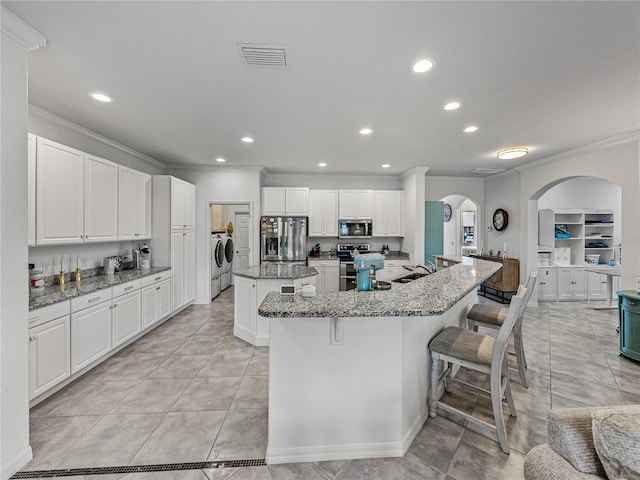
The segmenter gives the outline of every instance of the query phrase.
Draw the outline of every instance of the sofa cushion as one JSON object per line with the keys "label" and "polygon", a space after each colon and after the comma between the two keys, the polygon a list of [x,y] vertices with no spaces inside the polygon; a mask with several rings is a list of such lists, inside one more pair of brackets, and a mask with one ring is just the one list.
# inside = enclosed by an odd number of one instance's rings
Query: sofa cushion
{"label": "sofa cushion", "polygon": [[583,473],[578,471],[568,462],[562,457],[552,450],[548,444],[543,444],[531,449],[526,456],[524,463],[524,474],[525,480],[595,480],[605,478],[599,476]]}
{"label": "sofa cushion", "polygon": [[592,412],[592,426],[594,446],[607,475],[610,480],[640,480],[640,405],[613,407],[597,409]]}
{"label": "sofa cushion", "polygon": [[566,409],[549,410],[548,414],[547,429],[547,442],[552,449],[571,464],[578,471],[589,474],[604,476],[604,469],[594,448],[592,430],[592,420],[591,415],[594,408],[570,408]]}

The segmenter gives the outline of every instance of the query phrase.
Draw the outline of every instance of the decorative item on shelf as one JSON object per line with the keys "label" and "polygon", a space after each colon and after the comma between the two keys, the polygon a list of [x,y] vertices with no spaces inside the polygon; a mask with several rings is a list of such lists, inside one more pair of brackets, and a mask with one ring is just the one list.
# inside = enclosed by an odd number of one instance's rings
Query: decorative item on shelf
{"label": "decorative item on shelf", "polygon": [[508,216],[507,211],[501,208],[497,208],[493,214],[493,227],[498,231],[502,231],[506,229],[508,225]]}
{"label": "decorative item on shelf", "polygon": [[444,205],[444,222],[449,222],[451,218],[452,214],[452,210],[450,205],[446,203]]}
{"label": "decorative item on shelf", "polygon": [[228,234],[232,234],[233,232],[233,226],[232,222],[229,222],[227,228],[227,232]]}
{"label": "decorative item on shelf", "polygon": [[556,224],[555,227],[555,238],[562,239],[566,239],[571,238],[571,234],[568,229],[568,225],[566,224]]}
{"label": "decorative item on shelf", "polygon": [[489,256],[493,256],[493,251],[491,248],[489,251]]}
{"label": "decorative item on shelf", "polygon": [[501,257],[501,253],[502,253],[499,249],[496,253],[496,257]]}

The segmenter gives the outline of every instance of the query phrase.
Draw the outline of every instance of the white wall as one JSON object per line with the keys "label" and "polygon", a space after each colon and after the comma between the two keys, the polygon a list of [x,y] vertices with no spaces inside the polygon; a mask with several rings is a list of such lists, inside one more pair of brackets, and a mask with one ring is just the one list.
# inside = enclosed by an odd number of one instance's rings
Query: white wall
{"label": "white wall", "polygon": [[239,203],[251,205],[251,221],[254,225],[250,259],[251,265],[257,265],[259,261],[259,230],[257,226],[259,219],[261,206],[260,191],[260,174],[261,168],[238,168],[219,166],[214,167],[178,168],[170,169],[166,173],[195,184],[196,190],[196,303],[209,303],[210,275],[210,203]]}
{"label": "white wall", "polygon": [[[520,174],[516,171],[509,171],[485,178],[484,222],[478,222],[478,230],[483,231],[483,248],[485,253],[492,249],[495,256],[498,250],[504,251],[504,244],[507,243],[507,257],[521,259],[523,253],[520,242],[520,233],[523,216],[520,210]],[[506,210],[508,215],[508,227],[500,233],[493,228],[493,214],[498,207]],[[487,227],[491,227],[491,231],[487,231]]]}
{"label": "white wall", "polygon": [[409,170],[402,175],[401,180],[404,192],[405,212],[405,235],[402,242],[401,250],[409,254],[411,262],[418,264],[424,264],[424,239],[425,217],[425,176],[428,171],[428,167],[417,167]]}
{"label": "white wall", "polygon": [[44,41],[41,36],[2,7],[1,64],[0,126],[1,130],[0,163],[0,303],[0,478],[7,479],[32,459],[32,453],[29,445],[28,374],[28,321],[27,218],[27,133],[28,128],[27,95],[28,48],[36,47],[37,36]]}

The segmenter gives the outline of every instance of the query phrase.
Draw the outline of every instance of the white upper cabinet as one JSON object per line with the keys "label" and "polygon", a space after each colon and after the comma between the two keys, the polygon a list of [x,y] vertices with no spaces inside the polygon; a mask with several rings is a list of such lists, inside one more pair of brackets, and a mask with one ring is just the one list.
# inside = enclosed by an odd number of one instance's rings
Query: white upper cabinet
{"label": "white upper cabinet", "polygon": [[309,189],[305,187],[295,187],[291,188],[286,188],[285,197],[285,212],[287,215],[306,216],[309,214],[309,207],[308,203],[309,193]]}
{"label": "white upper cabinet", "polygon": [[119,166],[119,174],[118,191],[119,203],[118,226],[118,236],[120,240],[125,240],[150,238],[151,234],[151,193],[152,189],[151,176],[124,166]]}
{"label": "white upper cabinet", "polygon": [[117,240],[118,214],[118,165],[113,162],[94,156],[85,154],[85,184],[84,207],[84,242],[101,242]]}
{"label": "white upper cabinet", "polygon": [[195,185],[173,178],[171,180],[171,229],[195,229]]}
{"label": "white upper cabinet", "polygon": [[264,187],[262,190],[262,215],[281,215],[304,216],[309,215],[309,189],[306,187]]}
{"label": "white upper cabinet", "polygon": [[389,236],[398,237],[404,235],[404,219],[403,196],[403,191],[373,191],[373,236]]}
{"label": "white upper cabinet", "polygon": [[84,153],[75,149],[38,137],[36,150],[37,164],[36,170],[37,174],[36,192],[37,245],[43,245],[78,243],[83,243],[84,227]]}
{"label": "white upper cabinet", "polygon": [[28,245],[32,246],[36,244],[36,164],[36,148],[37,137],[32,134],[28,134]]}
{"label": "white upper cabinet", "polygon": [[373,190],[339,190],[339,219],[346,219],[355,218],[372,219],[373,217]]}
{"label": "white upper cabinet", "polygon": [[286,195],[285,188],[277,187],[264,187],[262,190],[262,211],[263,215],[284,215],[286,206],[285,197]]}
{"label": "white upper cabinet", "polygon": [[338,237],[338,190],[310,190],[309,195],[309,236],[319,236]]}

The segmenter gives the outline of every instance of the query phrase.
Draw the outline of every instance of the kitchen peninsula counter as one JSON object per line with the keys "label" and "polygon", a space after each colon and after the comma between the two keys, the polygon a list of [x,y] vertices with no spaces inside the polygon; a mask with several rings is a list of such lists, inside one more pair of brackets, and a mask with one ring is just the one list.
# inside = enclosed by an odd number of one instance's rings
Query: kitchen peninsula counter
{"label": "kitchen peninsula counter", "polygon": [[242,277],[252,279],[298,279],[313,276],[319,274],[315,268],[299,265],[277,264],[263,264],[258,266],[241,267],[234,271],[235,277]]}
{"label": "kitchen peninsula counter", "polygon": [[326,293],[308,299],[299,294],[286,298],[276,293],[268,293],[258,312],[270,320],[268,439],[266,463],[314,462],[363,458],[395,457],[404,455],[427,419],[430,372],[429,341],[448,325],[465,326],[467,310],[477,301],[476,286],[501,268],[501,264],[468,258],[445,258],[445,263],[451,266],[407,284],[393,283],[390,291]]}

